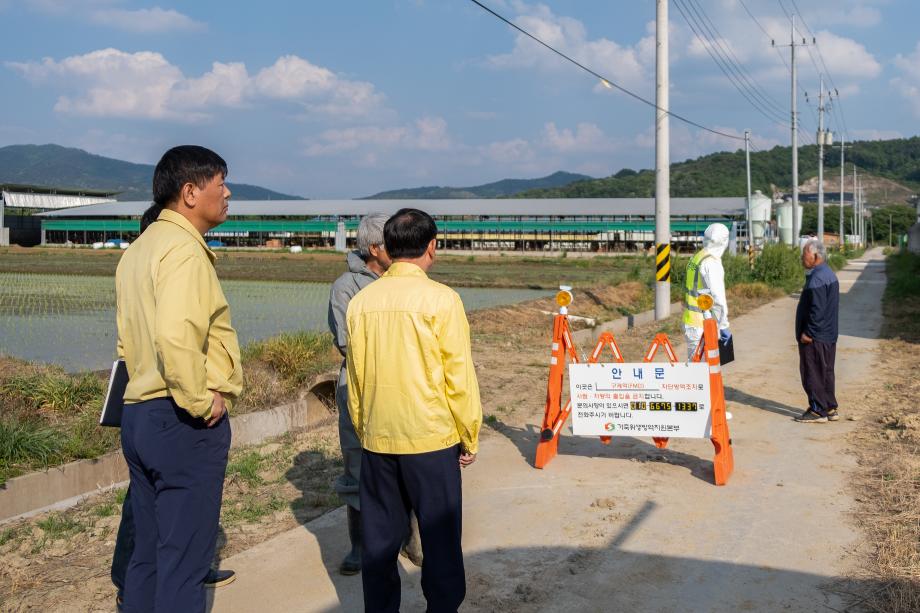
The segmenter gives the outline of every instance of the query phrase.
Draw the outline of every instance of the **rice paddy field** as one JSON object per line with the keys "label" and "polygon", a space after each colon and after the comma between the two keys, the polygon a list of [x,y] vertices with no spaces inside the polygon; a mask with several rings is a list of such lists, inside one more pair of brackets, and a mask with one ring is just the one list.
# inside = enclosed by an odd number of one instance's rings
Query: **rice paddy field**
{"label": "rice paddy field", "polygon": [[[111,368],[116,340],[114,277],[65,274],[0,273],[0,353],[31,361],[56,364],[71,372]],[[327,307],[330,285],[326,283],[236,280],[223,280],[222,284],[231,308],[233,322],[243,345],[268,338],[284,332],[326,330]],[[488,288],[457,288],[469,311],[530,300],[548,295],[547,290]]]}

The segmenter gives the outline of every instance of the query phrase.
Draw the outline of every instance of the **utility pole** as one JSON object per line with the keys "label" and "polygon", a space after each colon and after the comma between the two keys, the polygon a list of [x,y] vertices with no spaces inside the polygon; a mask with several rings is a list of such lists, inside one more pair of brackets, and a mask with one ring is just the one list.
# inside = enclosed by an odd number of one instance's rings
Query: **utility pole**
{"label": "utility pole", "polygon": [[750,156],[750,130],[745,130],[744,134],[745,144],[746,175],[747,185],[747,227],[749,252],[754,249],[753,234],[752,204],[751,183]]}
{"label": "utility pole", "polygon": [[864,195],[862,185],[862,180],[860,177],[857,188],[858,194],[857,202],[858,216],[857,220],[859,231],[858,229],[860,243],[862,246],[866,246],[865,237],[865,225],[864,204],[863,199]]}
{"label": "utility pole", "polygon": [[845,201],[845,137],[841,133],[841,138],[840,147],[841,151],[840,168],[840,179],[839,222],[839,228],[840,248],[845,249],[844,207]]}
{"label": "utility pole", "polygon": [[670,222],[669,125],[669,111],[668,10],[668,0],[656,0],[656,121],[655,125],[656,145],[655,231],[656,259],[655,320],[666,319],[670,314]]}
{"label": "utility pole", "polygon": [[[790,42],[791,60],[790,64],[791,72],[791,137],[792,159],[792,196],[793,244],[798,245],[801,231],[801,221],[798,209],[798,138],[797,103],[797,78],[795,50],[797,46],[806,46],[807,44],[803,37],[801,44],[796,42],[795,14],[791,18],[791,35]],[[771,45],[775,46],[775,41],[771,41]]]}
{"label": "utility pole", "polygon": [[799,245],[800,225],[798,206],[798,158],[797,135],[797,85],[795,55],[795,14],[792,18],[791,43],[791,130],[793,197],[792,208],[793,232],[793,245]]}
{"label": "utility pole", "polygon": [[824,148],[826,136],[824,128],[824,84],[822,75],[820,82],[818,113],[818,179],[818,207],[817,230],[817,237],[819,241],[824,242],[824,185],[823,181],[824,175]]}
{"label": "utility pole", "polygon": [[857,222],[858,195],[857,190],[857,170],[855,162],[853,165],[853,203],[852,226],[851,228],[852,234],[858,237],[859,233]]}

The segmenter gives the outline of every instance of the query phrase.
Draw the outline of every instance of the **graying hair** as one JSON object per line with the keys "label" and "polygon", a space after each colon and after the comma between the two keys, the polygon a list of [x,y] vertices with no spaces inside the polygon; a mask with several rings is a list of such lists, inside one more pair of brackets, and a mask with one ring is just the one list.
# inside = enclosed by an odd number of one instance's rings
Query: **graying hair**
{"label": "graying hair", "polygon": [[385,223],[389,219],[388,215],[381,213],[372,213],[363,217],[360,222],[357,231],[357,246],[360,253],[365,258],[370,255],[370,247],[373,245],[382,245],[384,241],[383,231]]}
{"label": "graying hair", "polygon": [[816,253],[821,258],[822,262],[827,262],[827,254],[825,245],[815,237],[806,241],[803,246],[803,251],[810,251]]}

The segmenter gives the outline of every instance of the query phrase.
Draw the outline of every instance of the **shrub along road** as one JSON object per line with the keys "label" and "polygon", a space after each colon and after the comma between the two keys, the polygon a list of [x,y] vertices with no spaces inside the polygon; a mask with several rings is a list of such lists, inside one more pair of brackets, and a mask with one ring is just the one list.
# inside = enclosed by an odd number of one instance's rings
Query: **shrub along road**
{"label": "shrub along road", "polygon": [[[522,397],[513,380],[520,370],[514,341],[508,341],[506,397],[494,396],[489,403],[501,416],[483,442],[479,462],[464,473],[465,537],[469,610],[542,611],[634,610],[762,611],[844,609],[843,597],[831,589],[838,578],[852,574],[860,535],[851,517],[856,505],[847,478],[855,468],[855,458],[847,452],[847,435],[864,426],[863,420],[807,425],[791,421],[806,404],[799,384],[797,351],[793,339],[794,297],[783,297],[734,320],[737,362],[724,369],[737,468],[727,487],[712,485],[711,445],[705,440],[674,440],[668,450],[658,450],[646,439],[617,439],[607,448],[594,439],[563,437],[559,456],[542,472],[530,467],[542,408],[542,392],[530,382],[530,393]],[[358,610],[361,604],[360,577],[341,578],[335,570],[347,545],[341,509],[223,561],[238,572],[239,581],[217,592],[213,610],[219,613],[258,610],[299,611]],[[872,376],[882,318],[880,300],[886,279],[880,250],[852,262],[840,273],[842,297],[837,376],[842,415],[862,416],[870,407],[863,384]],[[410,568],[403,575],[405,609],[423,610],[418,571]],[[638,332],[650,340],[656,326]]]}

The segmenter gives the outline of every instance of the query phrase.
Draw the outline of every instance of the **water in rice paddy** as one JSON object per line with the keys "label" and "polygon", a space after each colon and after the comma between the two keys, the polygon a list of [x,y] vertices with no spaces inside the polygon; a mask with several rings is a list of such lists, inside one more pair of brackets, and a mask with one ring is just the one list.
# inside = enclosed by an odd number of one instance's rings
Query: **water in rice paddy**
{"label": "water in rice paddy", "polygon": [[[28,360],[58,364],[70,371],[106,369],[111,366],[115,346],[114,279],[110,277],[0,273],[0,353]],[[242,344],[276,335],[281,332],[302,330],[325,331],[329,290],[329,284],[246,281],[223,281],[222,285],[231,307],[232,319]],[[529,300],[550,294],[542,290],[478,288],[457,288],[468,311]]]}

